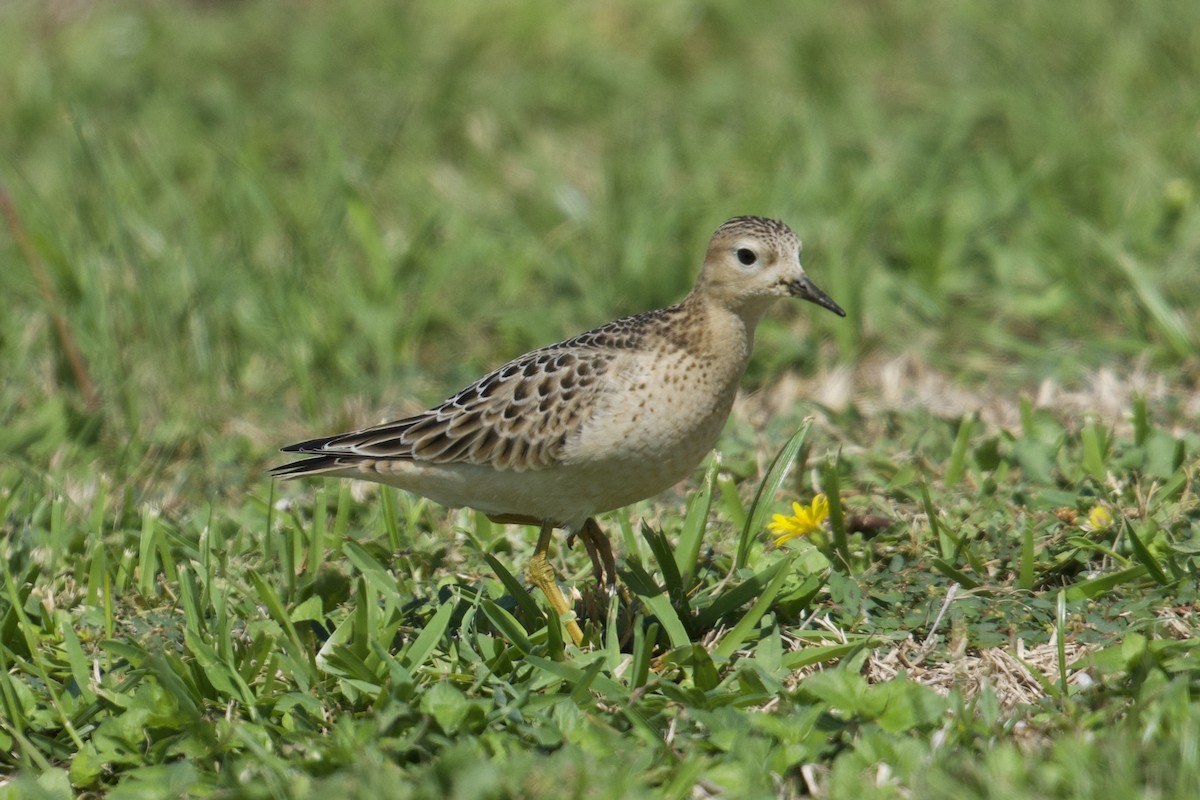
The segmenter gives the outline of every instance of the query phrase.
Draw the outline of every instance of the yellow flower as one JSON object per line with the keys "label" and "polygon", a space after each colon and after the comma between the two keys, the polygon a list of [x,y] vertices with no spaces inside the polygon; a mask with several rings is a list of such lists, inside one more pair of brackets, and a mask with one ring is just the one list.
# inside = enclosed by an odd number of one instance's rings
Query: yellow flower
{"label": "yellow flower", "polygon": [[1105,530],[1113,524],[1113,516],[1111,511],[1106,506],[1100,505],[1096,505],[1088,514],[1087,523],[1083,526],[1085,530],[1094,531],[1100,531]]}
{"label": "yellow flower", "polygon": [[776,536],[775,545],[780,546],[794,538],[807,535],[822,528],[822,524],[829,514],[829,504],[827,496],[823,493],[818,493],[807,508],[796,502],[792,503],[793,516],[775,514],[768,526],[770,532]]}

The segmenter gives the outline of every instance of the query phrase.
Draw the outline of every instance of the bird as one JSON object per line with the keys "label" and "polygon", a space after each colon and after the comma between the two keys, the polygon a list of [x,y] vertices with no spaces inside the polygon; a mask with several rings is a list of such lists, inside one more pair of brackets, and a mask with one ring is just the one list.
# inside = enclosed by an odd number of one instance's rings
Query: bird
{"label": "bird", "polygon": [[760,216],[738,216],[725,221],[713,233],[692,291],[678,304],[626,317],[512,359],[425,412],[357,430],[303,441],[281,448],[303,458],[270,470],[281,479],[321,476],[358,479],[395,486],[446,506],[475,508],[496,522],[540,526],[539,537],[525,574],[556,611],[576,646],[582,646],[583,635],[558,585],[547,555],[555,528],[568,531],[568,544],[577,537],[584,543],[598,581],[612,590],[616,582],[615,556],[595,516],[656,495],[687,477],[714,446],[728,417],[751,353],[756,326],[774,301],[787,297],[804,299],[843,317],[846,312],[810,279],[800,264],[801,240],[784,222]]}

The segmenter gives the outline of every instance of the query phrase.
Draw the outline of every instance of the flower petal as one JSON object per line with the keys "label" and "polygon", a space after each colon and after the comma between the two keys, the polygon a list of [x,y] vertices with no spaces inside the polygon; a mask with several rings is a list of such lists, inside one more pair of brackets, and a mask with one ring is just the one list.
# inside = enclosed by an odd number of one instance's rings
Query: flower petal
{"label": "flower petal", "polygon": [[828,496],[824,493],[818,493],[813,499],[811,508],[814,518],[819,522],[823,521],[829,514],[829,503]]}

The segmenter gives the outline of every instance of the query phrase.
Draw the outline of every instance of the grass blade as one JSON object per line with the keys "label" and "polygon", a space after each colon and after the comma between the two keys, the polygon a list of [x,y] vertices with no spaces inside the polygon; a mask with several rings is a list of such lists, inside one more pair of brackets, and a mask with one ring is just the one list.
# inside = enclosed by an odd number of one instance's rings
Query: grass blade
{"label": "grass blade", "polygon": [[820,663],[840,659],[844,659],[859,650],[869,646],[869,641],[864,641],[830,645],[807,646],[800,650],[784,655],[781,660],[781,666],[788,670],[796,670]]}
{"label": "grass blade", "polygon": [[833,551],[841,562],[841,568],[848,575],[853,574],[843,507],[841,500],[839,471],[840,455],[828,459],[822,473],[822,487],[828,499],[829,505],[829,517],[832,534]]}
{"label": "grass blade", "polygon": [[[589,686],[594,685],[598,691],[614,702],[624,702],[629,697],[629,691],[618,682],[598,671],[593,676],[590,669],[581,668],[577,663],[552,661],[537,655],[530,655],[525,658],[525,662],[575,687],[587,681]],[[596,661],[603,666],[603,657]]]}
{"label": "grass blade", "polygon": [[675,563],[683,585],[690,585],[700,553],[711,507],[719,468],[719,460],[713,455],[707,468],[701,490],[691,498],[688,504],[687,512],[675,551]]}
{"label": "grass blade", "polygon": [[655,616],[667,635],[672,647],[683,647],[691,644],[690,635],[666,595],[662,593],[649,574],[634,560],[626,559],[627,570],[620,575],[626,584],[642,601]]}
{"label": "grass blade", "polygon": [[766,588],[752,607],[721,640],[713,653],[719,656],[730,658],[751,633],[768,609],[788,576],[788,570],[794,557],[790,554],[781,562],[777,571]]}
{"label": "grass blade", "polygon": [[966,589],[978,589],[982,584],[940,558],[934,558],[931,563],[940,572],[958,583]]}
{"label": "grass blade", "polygon": [[975,416],[973,412],[962,416],[950,458],[943,477],[944,484],[948,487],[956,486],[964,473],[969,442],[975,426]]}
{"label": "grass blade", "polygon": [[698,613],[696,620],[697,629],[706,630],[715,626],[722,616],[732,612],[762,593],[770,582],[783,567],[785,562],[781,561],[754,575],[732,588],[727,590],[713,600],[710,605]]}
{"label": "grass blade", "polygon": [[317,676],[314,654],[305,648],[301,639],[285,608],[272,588],[256,570],[250,570],[247,575],[255,588],[258,598],[266,607],[271,618],[283,628],[285,647],[296,664],[307,664],[310,668],[308,678],[314,682]]}
{"label": "grass blade", "polygon": [[380,492],[380,510],[390,546],[393,551],[398,551],[402,549],[404,544],[399,527],[399,519],[396,504],[396,492],[387,487]]}
{"label": "grass blade", "polygon": [[1058,670],[1059,674],[1059,685],[1063,699],[1068,698],[1069,694],[1067,665],[1066,654],[1067,620],[1065,592],[1060,589],[1056,596],[1056,637]]}
{"label": "grass blade", "polygon": [[632,660],[628,673],[629,677],[629,685],[631,689],[639,689],[645,685],[648,676],[653,648],[653,644],[656,640],[659,627],[657,623],[653,623],[646,627],[642,616],[638,615],[634,622],[634,642]]}
{"label": "grass blade", "polygon": [[[1149,551],[1135,530],[1133,525],[1126,521],[1124,527],[1132,549],[1138,561],[1145,566],[1152,578],[1160,585],[1166,585],[1170,582],[1155,556]],[[1145,527],[1152,536],[1157,525],[1151,520],[1146,523]]]}
{"label": "grass blade", "polygon": [[516,603],[522,614],[529,620],[544,620],[545,616],[527,589],[511,574],[500,560],[490,553],[484,553],[483,557],[503,584],[506,590]]}
{"label": "grass blade", "polygon": [[663,533],[643,522],[642,529],[643,537],[649,545],[662,574],[669,599],[683,620],[690,620],[691,612],[687,597],[687,589],[678,570],[670,544]]}
{"label": "grass blade", "polygon": [[928,487],[928,482],[921,480],[921,493],[923,506],[928,520],[931,532],[937,540],[942,558],[947,559],[952,558],[955,551],[955,542],[944,529],[938,517],[937,512],[933,505]]}
{"label": "grass blade", "polygon": [[139,542],[138,575],[138,585],[139,591],[143,597],[148,598],[153,596],[156,572],[155,555],[157,551],[157,539],[160,533],[157,523],[157,515],[148,507],[143,510],[142,527]]}
{"label": "grass blade", "polygon": [[1018,587],[1025,591],[1032,591],[1034,583],[1034,567],[1035,559],[1034,536],[1034,527],[1032,519],[1026,518],[1022,533],[1022,544],[1018,580]]}
{"label": "grass blade", "polygon": [[1084,229],[1126,277],[1137,298],[1175,354],[1184,358],[1192,356],[1198,351],[1197,338],[1186,317],[1168,303],[1152,276],[1154,272],[1143,262],[1136,259],[1115,241],[1111,235],[1104,234],[1089,224]]}
{"label": "grass blade", "polygon": [[1094,420],[1090,420],[1081,430],[1081,441],[1083,452],[1083,466],[1093,480],[1103,486],[1107,473],[1104,462],[1105,438],[1103,430],[1098,426]]}
{"label": "grass blade", "polygon": [[720,510],[736,529],[743,529],[748,524],[748,513],[733,479],[727,476],[718,476],[717,483],[720,493]]}
{"label": "grass blade", "polygon": [[[480,605],[481,609],[497,630],[523,654],[527,656],[533,652],[534,648],[527,632],[509,612],[489,600],[483,600]],[[557,619],[552,612],[552,624],[556,625],[560,624]]]}
{"label": "grass blade", "polygon": [[454,604],[450,602],[443,602],[424,627],[421,632],[401,654],[400,659],[403,664],[408,670],[413,671],[422,666],[432,655],[436,646],[441,640],[451,621],[454,610]]}
{"label": "grass blade", "polygon": [[764,527],[775,496],[804,444],[812,424],[811,418],[805,420],[797,431],[792,435],[775,456],[758,488],[739,541],[734,566],[735,570],[746,566],[753,543]]}
{"label": "grass blade", "polygon": [[1092,599],[1102,596],[1116,587],[1122,584],[1138,580],[1147,575],[1148,569],[1144,564],[1140,564],[1117,572],[1080,582],[1066,588],[1066,594],[1068,601],[1074,601],[1086,599]]}

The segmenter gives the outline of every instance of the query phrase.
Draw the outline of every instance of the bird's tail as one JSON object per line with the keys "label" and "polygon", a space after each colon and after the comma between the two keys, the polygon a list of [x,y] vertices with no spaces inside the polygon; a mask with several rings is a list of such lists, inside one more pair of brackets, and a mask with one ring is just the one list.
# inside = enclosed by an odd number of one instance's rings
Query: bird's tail
{"label": "bird's tail", "polygon": [[353,459],[349,459],[344,456],[326,455],[315,455],[315,456],[275,467],[270,470],[270,475],[286,480],[309,476],[344,472],[350,466]]}

